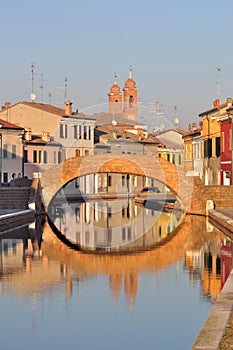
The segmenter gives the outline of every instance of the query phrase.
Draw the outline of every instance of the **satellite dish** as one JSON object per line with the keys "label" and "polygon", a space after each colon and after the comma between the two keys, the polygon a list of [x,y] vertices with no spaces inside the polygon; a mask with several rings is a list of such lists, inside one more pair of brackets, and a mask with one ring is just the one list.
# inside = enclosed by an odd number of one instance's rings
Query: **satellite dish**
{"label": "satellite dish", "polygon": [[116,126],[117,124],[117,122],[114,118],[112,121],[112,125]]}
{"label": "satellite dish", "polygon": [[174,120],[175,125],[177,126],[179,124],[179,120],[180,119],[176,118]]}
{"label": "satellite dish", "polygon": [[32,101],[35,101],[36,99],[36,95],[33,93],[31,93],[30,97]]}

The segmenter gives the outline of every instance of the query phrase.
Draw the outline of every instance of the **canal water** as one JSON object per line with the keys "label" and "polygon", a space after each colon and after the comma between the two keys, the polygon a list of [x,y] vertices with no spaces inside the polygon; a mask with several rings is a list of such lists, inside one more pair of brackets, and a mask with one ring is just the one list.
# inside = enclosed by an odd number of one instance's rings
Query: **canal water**
{"label": "canal water", "polygon": [[30,349],[63,349],[69,347],[81,349],[132,349],[189,350],[198,334],[232,267],[232,243],[229,239],[202,217],[190,216],[183,217],[179,209],[162,211],[157,207],[144,208],[129,199],[121,201],[111,201],[102,203],[90,202],[54,203],[50,209],[49,222],[42,217],[38,217],[35,222],[1,234],[0,238],[1,270],[0,288],[1,330],[1,346],[3,350]]}

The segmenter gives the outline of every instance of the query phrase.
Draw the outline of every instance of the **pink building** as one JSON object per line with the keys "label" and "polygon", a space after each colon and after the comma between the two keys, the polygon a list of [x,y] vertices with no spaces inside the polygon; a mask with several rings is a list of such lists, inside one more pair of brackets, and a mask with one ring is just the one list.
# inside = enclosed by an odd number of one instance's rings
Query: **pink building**
{"label": "pink building", "polygon": [[37,136],[31,135],[31,130],[29,129],[25,131],[24,140],[24,176],[28,177],[29,179],[33,179],[33,177],[37,177],[38,173],[43,172],[56,165],[64,160],[64,151],[62,145],[59,143],[50,139],[49,133],[43,133],[41,137]]}

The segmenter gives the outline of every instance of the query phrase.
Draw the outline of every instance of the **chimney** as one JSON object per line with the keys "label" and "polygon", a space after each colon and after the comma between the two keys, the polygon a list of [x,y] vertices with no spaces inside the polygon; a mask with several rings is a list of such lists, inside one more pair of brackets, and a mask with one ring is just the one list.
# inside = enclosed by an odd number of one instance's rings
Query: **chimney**
{"label": "chimney", "polygon": [[196,122],[192,123],[191,130],[194,131],[197,129],[196,123],[194,123]]}
{"label": "chimney", "polygon": [[113,130],[113,139],[117,139],[117,131],[115,130]]}
{"label": "chimney", "polygon": [[71,116],[72,114],[72,102],[68,100],[68,101],[65,102],[65,116]]}
{"label": "chimney", "polygon": [[11,103],[9,102],[5,102],[5,105],[2,106],[2,111],[4,111],[8,109],[9,107],[10,109]]}
{"label": "chimney", "polygon": [[232,107],[233,99],[231,98],[227,98],[227,108]]}
{"label": "chimney", "polygon": [[221,100],[218,99],[214,100],[213,104],[214,108],[219,107],[220,103],[220,101]]}
{"label": "chimney", "polygon": [[140,142],[142,139],[143,133],[143,129],[139,129],[138,127],[138,138]]}
{"label": "chimney", "polygon": [[41,138],[43,139],[41,140],[47,142],[50,141],[50,133],[48,132],[43,131],[42,134]]}
{"label": "chimney", "polygon": [[32,133],[31,128],[28,128],[24,130],[24,139],[27,141],[31,141],[32,139]]}

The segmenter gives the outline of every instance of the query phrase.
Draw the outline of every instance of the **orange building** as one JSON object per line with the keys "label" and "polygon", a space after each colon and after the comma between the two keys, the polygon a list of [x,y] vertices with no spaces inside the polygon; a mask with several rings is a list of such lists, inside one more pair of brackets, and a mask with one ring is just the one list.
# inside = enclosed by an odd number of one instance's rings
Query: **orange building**
{"label": "orange building", "polygon": [[202,131],[202,147],[203,169],[203,178],[206,185],[220,185],[220,138],[221,134],[219,118],[226,114],[227,109],[233,106],[233,102],[232,98],[227,98],[226,102],[221,105],[219,99],[216,99],[212,108],[201,113],[199,115],[202,119],[200,124]]}

